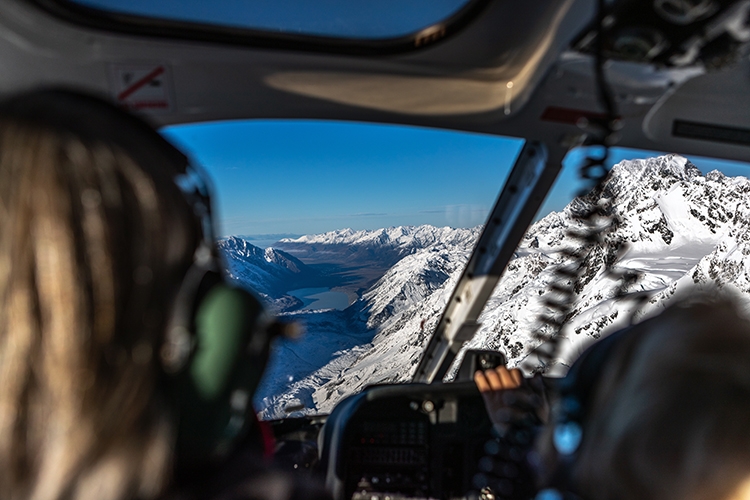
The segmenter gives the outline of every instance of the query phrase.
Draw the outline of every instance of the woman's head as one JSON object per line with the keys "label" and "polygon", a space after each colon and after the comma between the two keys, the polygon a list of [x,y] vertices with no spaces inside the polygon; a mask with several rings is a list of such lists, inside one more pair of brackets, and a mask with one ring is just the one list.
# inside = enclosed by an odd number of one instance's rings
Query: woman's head
{"label": "woman's head", "polygon": [[116,498],[125,495],[152,496],[162,488],[168,465],[170,429],[157,388],[160,372],[157,354],[173,298],[200,241],[200,225],[174,179],[184,171],[185,158],[143,122],[101,100],[65,91],[42,91],[19,96],[0,104],[0,381],[0,497],[15,498],[31,495],[37,498],[80,497]]}
{"label": "woman's head", "polygon": [[632,499],[657,500],[673,498],[683,500],[729,499],[750,476],[750,323],[739,316],[732,301],[673,306],[660,315],[636,326],[618,341],[600,372],[582,423],[583,439],[568,472],[572,488],[585,499],[598,500]]}

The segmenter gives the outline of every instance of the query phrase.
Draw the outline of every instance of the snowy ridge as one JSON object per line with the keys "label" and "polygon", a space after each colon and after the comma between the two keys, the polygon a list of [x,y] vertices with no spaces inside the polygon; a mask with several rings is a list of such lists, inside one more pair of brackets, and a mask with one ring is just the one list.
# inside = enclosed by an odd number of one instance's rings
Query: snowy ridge
{"label": "snowy ridge", "polygon": [[476,237],[477,229],[456,229],[448,227],[439,228],[429,225],[420,226],[401,226],[372,230],[355,231],[348,228],[315,235],[308,235],[295,239],[281,239],[280,243],[295,243],[337,245],[354,245],[397,248],[405,250],[410,249],[422,249],[439,243],[447,245],[461,245],[474,243]]}
{"label": "snowy ridge", "polygon": [[[395,346],[399,363],[405,354],[410,363],[416,363],[428,334],[434,327],[447,296],[454,285],[479,233],[479,228],[467,229],[437,228],[430,226],[396,228],[404,237],[399,244],[413,244],[408,231],[431,236],[421,240],[432,246],[419,249],[413,247],[367,291],[345,311],[287,314],[286,318],[300,320],[306,324],[308,332],[301,342],[286,342],[281,344],[277,358],[271,363],[273,372],[266,376],[256,398],[261,418],[281,418],[286,416],[283,409],[288,403],[300,401],[306,405],[306,413],[330,412],[330,404],[352,392],[350,386],[343,392],[336,389],[343,381],[357,380],[361,385],[390,381],[393,374],[403,371],[382,361],[383,357],[391,357],[393,344],[381,340],[394,335],[408,340],[403,344]],[[304,360],[327,355],[327,359],[318,370],[305,374]],[[364,241],[372,241],[371,236],[381,231],[363,231]],[[337,245],[341,242],[327,237],[329,244]],[[358,367],[353,373],[349,368],[356,362]],[[321,389],[325,395],[319,405]],[[415,303],[423,306],[415,309]]]}
{"label": "snowy ridge", "polygon": [[378,329],[370,348],[360,356],[335,379],[316,390],[312,396],[317,412],[328,413],[340,399],[374,383],[400,382],[409,377],[416,367],[431,333],[436,327],[442,311],[470,254],[472,244],[463,248],[457,246],[438,249],[427,249],[406,257],[395,266],[371,289],[362,298],[362,311],[367,319],[368,327]]}

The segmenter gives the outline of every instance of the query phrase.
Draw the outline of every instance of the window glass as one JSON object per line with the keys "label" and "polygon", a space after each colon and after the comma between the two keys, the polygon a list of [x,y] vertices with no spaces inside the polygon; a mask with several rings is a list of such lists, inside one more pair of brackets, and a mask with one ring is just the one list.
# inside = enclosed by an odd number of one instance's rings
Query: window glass
{"label": "window glass", "polygon": [[209,172],[215,185],[221,244],[231,279],[261,295],[272,311],[305,326],[306,333],[299,341],[280,340],[274,345],[269,368],[254,401],[262,419],[330,412],[337,401],[369,384],[409,380],[470,252],[524,141],[492,136],[408,127],[335,122],[264,120],[173,126],[162,132]]}
{"label": "window glass", "polygon": [[[280,340],[274,345],[270,367],[254,401],[262,419],[329,413],[338,401],[370,384],[408,381],[459,277],[489,211],[521,147],[521,140],[416,128],[315,121],[251,121],[170,127],[163,132],[209,170],[216,185],[222,248],[232,280],[259,293],[275,313],[304,325],[307,331],[301,341]],[[561,374],[583,349],[603,335],[661,310],[673,297],[716,286],[735,291],[750,304],[750,200],[749,164],[613,148],[608,161],[614,165],[609,181],[621,225],[614,236],[627,242],[627,252],[614,258],[615,268],[640,273],[625,299],[614,298],[616,284],[603,270],[610,243],[602,244],[592,252],[557,353],[557,374]],[[567,233],[578,224],[571,214],[582,186],[577,171],[587,151],[579,148],[567,155],[563,169],[480,317],[481,329],[466,346],[504,351],[511,367],[523,363],[536,344],[550,285],[561,278],[557,271],[566,248],[579,243]],[[649,301],[638,304],[631,299],[636,292],[648,292]]]}
{"label": "window glass", "polygon": [[387,39],[411,34],[444,20],[464,7],[470,0],[385,0],[358,2],[347,0],[210,0],[133,0],[126,2],[119,0],[70,0],[77,4],[118,13],[135,15],[174,21],[182,21],[228,27],[286,33],[362,39]]}

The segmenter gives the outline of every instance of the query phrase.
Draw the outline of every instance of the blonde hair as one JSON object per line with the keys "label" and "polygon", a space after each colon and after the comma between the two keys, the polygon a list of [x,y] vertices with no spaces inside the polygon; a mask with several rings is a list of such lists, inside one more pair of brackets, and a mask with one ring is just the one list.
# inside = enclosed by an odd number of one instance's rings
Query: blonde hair
{"label": "blonde hair", "polygon": [[198,229],[190,208],[173,181],[175,170],[158,134],[125,113],[95,98],[64,92],[41,92],[13,99],[0,108],[0,381],[0,497],[6,499],[85,499],[153,498],[162,492],[169,479],[173,432],[167,401],[159,389],[161,373],[158,356],[169,304],[197,246]]}

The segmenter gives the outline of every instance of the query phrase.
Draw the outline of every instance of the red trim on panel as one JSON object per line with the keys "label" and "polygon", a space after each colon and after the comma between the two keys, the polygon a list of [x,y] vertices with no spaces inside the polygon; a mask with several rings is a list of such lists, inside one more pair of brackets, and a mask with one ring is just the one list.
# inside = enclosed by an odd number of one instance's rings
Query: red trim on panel
{"label": "red trim on panel", "polygon": [[154,79],[159,76],[165,72],[165,68],[162,66],[156,68],[151,72],[139,80],[134,83],[118,95],[117,98],[120,102],[124,100],[131,95]]}

